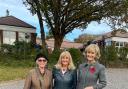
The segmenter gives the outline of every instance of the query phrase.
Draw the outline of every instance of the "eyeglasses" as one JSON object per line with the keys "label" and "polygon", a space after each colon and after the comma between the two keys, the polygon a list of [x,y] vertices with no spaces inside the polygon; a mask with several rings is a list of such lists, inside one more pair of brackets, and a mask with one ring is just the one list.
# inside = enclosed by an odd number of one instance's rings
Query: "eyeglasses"
{"label": "eyeglasses", "polygon": [[38,59],[38,62],[46,62],[48,60],[44,59],[42,60],[43,59]]}

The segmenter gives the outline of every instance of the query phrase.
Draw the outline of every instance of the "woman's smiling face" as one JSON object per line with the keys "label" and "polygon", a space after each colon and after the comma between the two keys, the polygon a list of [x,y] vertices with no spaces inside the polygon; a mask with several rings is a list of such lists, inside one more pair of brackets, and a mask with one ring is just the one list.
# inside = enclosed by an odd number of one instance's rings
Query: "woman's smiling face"
{"label": "woman's smiling face", "polygon": [[41,57],[37,59],[37,63],[39,67],[43,67],[44,68],[47,64],[47,60],[45,58]]}
{"label": "woman's smiling face", "polygon": [[70,61],[69,57],[68,56],[64,56],[61,58],[61,62],[62,66],[68,66]]}
{"label": "woman's smiling face", "polygon": [[86,53],[87,60],[90,61],[94,61],[96,57],[96,53],[95,50],[88,50]]}

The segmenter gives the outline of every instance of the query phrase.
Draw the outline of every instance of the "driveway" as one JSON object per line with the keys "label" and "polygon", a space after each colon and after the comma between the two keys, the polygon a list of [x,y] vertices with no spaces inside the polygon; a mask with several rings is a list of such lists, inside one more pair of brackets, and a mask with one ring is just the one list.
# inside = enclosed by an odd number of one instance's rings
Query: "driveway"
{"label": "driveway", "polygon": [[0,84],[0,89],[23,89],[24,81],[25,80],[19,80],[15,81],[9,81],[5,83]]}
{"label": "driveway", "polygon": [[[103,89],[128,89],[128,69],[113,69],[109,68],[111,69],[107,69],[106,73],[107,75],[107,83],[108,81],[106,88]],[[0,84],[0,89],[23,89],[24,81],[25,80],[21,80],[17,81],[12,81],[5,83]]]}

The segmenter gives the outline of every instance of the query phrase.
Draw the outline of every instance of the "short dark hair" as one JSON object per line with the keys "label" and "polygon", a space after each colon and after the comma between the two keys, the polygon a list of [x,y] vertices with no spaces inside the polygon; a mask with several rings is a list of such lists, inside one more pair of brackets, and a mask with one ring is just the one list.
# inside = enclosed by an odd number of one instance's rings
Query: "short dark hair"
{"label": "short dark hair", "polygon": [[48,59],[44,54],[40,53],[36,55],[35,62],[38,58],[42,57],[46,59],[48,62]]}

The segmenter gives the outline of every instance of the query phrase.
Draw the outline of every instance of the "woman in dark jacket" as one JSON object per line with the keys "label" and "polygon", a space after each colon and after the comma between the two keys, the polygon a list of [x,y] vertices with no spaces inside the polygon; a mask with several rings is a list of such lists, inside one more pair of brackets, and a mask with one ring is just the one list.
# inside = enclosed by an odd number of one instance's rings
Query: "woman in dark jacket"
{"label": "woman in dark jacket", "polygon": [[55,66],[55,68],[53,68],[53,81],[54,79],[53,84],[53,89],[76,89],[77,76],[76,73],[75,67],[73,63],[72,58],[69,52],[67,51],[63,51],[65,52],[62,52],[59,58],[58,62]]}
{"label": "woman in dark jacket", "polygon": [[99,63],[98,63],[97,59],[99,59],[100,55],[100,51],[99,47],[95,44],[90,44],[90,45],[86,47],[85,52],[85,56],[86,54],[87,61],[79,66],[78,71],[78,78],[77,89],[103,89],[106,85],[107,82],[106,81],[105,69],[104,65],[103,65]]}

